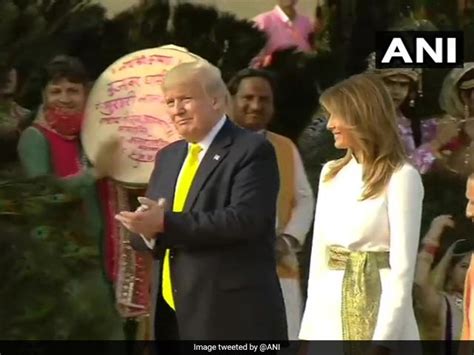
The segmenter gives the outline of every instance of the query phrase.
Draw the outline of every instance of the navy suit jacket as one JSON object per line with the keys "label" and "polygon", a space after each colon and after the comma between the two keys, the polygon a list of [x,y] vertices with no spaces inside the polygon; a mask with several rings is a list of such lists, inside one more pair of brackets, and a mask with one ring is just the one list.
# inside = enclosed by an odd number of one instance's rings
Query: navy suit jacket
{"label": "navy suit jacket", "polygon": [[[287,331],[284,304],[276,269],[274,251],[276,203],[279,186],[279,176],[275,153],[271,144],[261,135],[239,128],[227,119],[206,153],[201,162],[187,197],[183,213],[171,212],[177,178],[187,153],[187,142],[182,140],[165,147],[156,156],[155,167],[150,180],[147,195],[151,199],[165,198],[167,202],[164,231],[157,236],[154,254],[159,260],[163,259],[164,251],[170,248],[170,266],[180,338],[194,340],[287,340]],[[133,245],[141,250],[144,244],[140,237],[134,237]],[[155,314],[159,322],[159,308]]]}

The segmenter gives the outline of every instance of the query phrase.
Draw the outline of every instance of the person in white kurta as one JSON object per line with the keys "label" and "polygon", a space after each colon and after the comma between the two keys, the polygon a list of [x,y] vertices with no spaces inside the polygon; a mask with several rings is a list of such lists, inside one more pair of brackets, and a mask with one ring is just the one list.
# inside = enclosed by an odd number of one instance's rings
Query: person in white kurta
{"label": "person in white kurta", "polygon": [[[284,241],[288,243],[289,248],[285,259],[290,261],[299,272],[299,263],[297,257],[297,253],[301,251],[313,219],[314,207],[314,200],[313,193],[308,181],[300,155],[295,145],[293,144],[294,187],[293,202],[293,206],[290,219],[285,226],[280,225],[281,223],[277,215],[277,231],[282,230],[281,236]],[[288,336],[289,340],[298,340],[303,308],[303,299],[298,271],[298,278],[292,277],[283,277],[279,275],[280,284],[282,289],[286,313],[288,329]],[[285,236],[290,236],[292,242]],[[281,167],[288,169],[291,167]]]}
{"label": "person in white kurta", "polygon": [[341,313],[343,270],[329,270],[326,250],[329,246],[338,245],[353,251],[389,251],[390,268],[379,269],[382,288],[379,310],[373,340],[419,340],[419,335],[412,305],[412,289],[419,237],[423,194],[424,192],[420,176],[415,168],[406,163],[398,170],[394,172],[384,192],[375,198],[359,201],[363,189],[362,166],[354,158],[340,170],[334,178],[327,182],[323,182],[329,163],[324,166],[321,176],[315,217],[313,242],[308,287],[308,297],[299,338],[309,340],[343,340]]}

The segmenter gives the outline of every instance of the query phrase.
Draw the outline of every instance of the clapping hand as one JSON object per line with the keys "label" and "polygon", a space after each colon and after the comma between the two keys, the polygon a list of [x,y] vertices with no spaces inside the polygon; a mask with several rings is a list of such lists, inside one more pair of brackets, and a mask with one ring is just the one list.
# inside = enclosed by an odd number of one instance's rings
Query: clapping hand
{"label": "clapping hand", "polygon": [[115,218],[126,228],[131,232],[134,233],[143,235],[146,239],[156,239],[158,233],[163,232],[164,218],[164,212],[166,203],[165,199],[160,199],[155,201],[145,197],[139,197],[138,200],[141,205],[135,212],[123,211],[116,215]]}

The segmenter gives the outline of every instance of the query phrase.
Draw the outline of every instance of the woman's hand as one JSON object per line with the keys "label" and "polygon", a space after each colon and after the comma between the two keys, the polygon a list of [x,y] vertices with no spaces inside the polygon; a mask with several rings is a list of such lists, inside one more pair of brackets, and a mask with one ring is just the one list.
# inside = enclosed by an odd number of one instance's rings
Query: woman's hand
{"label": "woman's hand", "polygon": [[447,120],[443,120],[438,124],[437,129],[436,136],[431,143],[432,148],[436,151],[439,151],[442,147],[451,142],[455,138],[459,136],[460,130],[459,123],[455,121]]}
{"label": "woman's hand", "polygon": [[448,227],[453,228],[455,224],[453,220],[451,215],[441,215],[434,218],[432,222],[429,230],[426,236],[423,241],[424,244],[431,244],[438,245],[440,237],[443,233],[444,229]]}

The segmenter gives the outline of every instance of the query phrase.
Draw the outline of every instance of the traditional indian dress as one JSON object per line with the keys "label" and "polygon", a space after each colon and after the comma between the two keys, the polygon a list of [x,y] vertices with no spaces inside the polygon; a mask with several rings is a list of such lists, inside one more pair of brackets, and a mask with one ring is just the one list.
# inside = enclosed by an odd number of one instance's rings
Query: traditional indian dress
{"label": "traditional indian dress", "polygon": [[313,218],[314,204],[313,193],[306,176],[302,162],[296,147],[290,139],[266,130],[265,135],[274,147],[279,170],[280,186],[277,203],[277,224],[276,229],[277,235],[285,234],[290,235],[298,241],[298,247],[294,248],[290,247],[290,253],[281,259],[276,267],[281,286],[285,305],[288,328],[288,336],[290,340],[297,340],[301,322],[303,303],[300,278],[300,269],[297,254],[303,246]]}
{"label": "traditional indian dress", "polygon": [[412,164],[418,169],[421,174],[424,174],[430,171],[436,159],[436,158],[431,149],[430,142],[436,137],[437,123],[435,119],[427,119],[422,121],[420,125],[421,134],[420,145],[416,146],[412,127],[410,119],[409,119],[402,115],[398,115],[398,126],[400,135],[404,144],[404,146]]}
{"label": "traditional indian dress", "polygon": [[51,175],[59,178],[65,188],[75,194],[79,194],[83,200],[84,222],[84,234],[81,239],[86,244],[97,250],[97,254],[90,257],[97,259],[98,264],[95,270],[96,277],[102,279],[102,283],[96,282],[96,285],[101,285],[101,289],[93,292],[108,293],[111,309],[110,316],[115,318],[114,327],[110,329],[110,339],[122,339],[122,322],[114,310],[112,291],[107,284],[101,264],[100,252],[103,248],[103,230],[102,211],[98,196],[95,177],[87,170],[87,161],[82,152],[78,134],[67,136],[60,133],[47,124],[40,113],[34,124],[23,132],[20,138],[18,150],[23,169],[29,177],[33,177]]}

